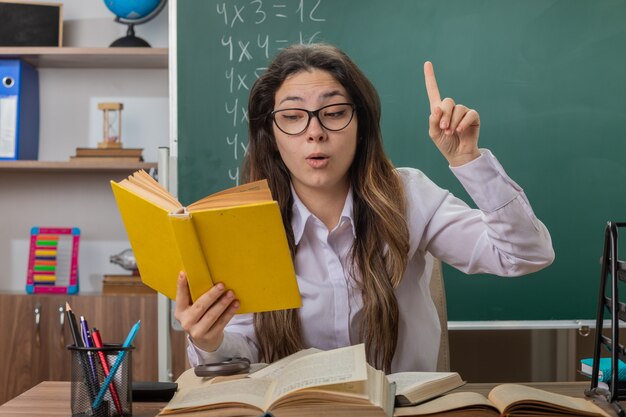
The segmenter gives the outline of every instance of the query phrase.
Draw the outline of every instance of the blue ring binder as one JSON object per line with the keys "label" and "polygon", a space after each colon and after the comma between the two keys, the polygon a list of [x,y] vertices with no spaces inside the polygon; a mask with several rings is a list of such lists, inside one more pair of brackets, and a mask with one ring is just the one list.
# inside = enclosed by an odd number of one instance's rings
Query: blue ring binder
{"label": "blue ring binder", "polygon": [[39,137],[39,83],[37,69],[20,59],[0,59],[0,160],[34,160],[38,159]]}

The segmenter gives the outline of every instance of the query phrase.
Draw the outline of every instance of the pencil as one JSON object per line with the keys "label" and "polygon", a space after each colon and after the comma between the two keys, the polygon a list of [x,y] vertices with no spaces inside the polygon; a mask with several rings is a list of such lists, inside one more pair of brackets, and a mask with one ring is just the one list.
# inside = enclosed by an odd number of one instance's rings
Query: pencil
{"label": "pencil", "polygon": [[[79,331],[75,316],[68,302],[66,302],[66,313],[69,323],[70,328],[74,342],[75,346],[79,348],[84,348],[85,346],[83,342],[82,337]],[[78,352],[79,356],[79,361],[82,367],[84,376],[89,392],[89,394],[92,399],[96,398],[97,394],[97,390],[93,383],[90,376],[90,371],[89,366],[86,360],[86,354],[83,358],[83,351],[79,350]]]}
{"label": "pencil", "polygon": [[82,339],[79,332],[75,317],[71,308],[68,302],[66,302],[66,313],[69,323],[71,333],[76,347],[84,347],[84,344],[82,343]]}

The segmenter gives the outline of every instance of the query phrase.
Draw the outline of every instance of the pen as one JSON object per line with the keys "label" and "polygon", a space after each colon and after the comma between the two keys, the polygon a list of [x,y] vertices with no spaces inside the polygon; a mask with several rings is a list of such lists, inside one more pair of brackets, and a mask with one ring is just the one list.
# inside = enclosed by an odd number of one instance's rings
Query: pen
{"label": "pen", "polygon": [[[123,412],[119,397],[114,382],[111,382],[109,389],[116,408],[119,415],[123,415]],[[103,346],[102,340],[99,331],[94,327],[91,334],[95,347],[102,348]],[[109,375],[110,372],[106,357],[103,351],[98,351],[99,356],[102,367],[104,371],[105,377]]]}
{"label": "pen", "polygon": [[[105,393],[112,380],[125,356],[127,350],[122,350],[118,355],[116,360],[113,365],[108,376],[106,378],[99,391],[97,396],[92,405],[92,409],[98,409],[102,402]],[[129,347],[132,343],[139,329],[140,325],[140,319],[131,329],[127,337],[122,346],[124,348]]]}
{"label": "pen", "polygon": [[[95,391],[97,391],[99,387],[96,367],[96,363],[92,352],[87,350],[87,353],[93,386],[95,387]],[[87,322],[84,316],[80,316],[80,322],[83,339],[85,347],[89,348],[94,347],[93,343],[92,343]]]}

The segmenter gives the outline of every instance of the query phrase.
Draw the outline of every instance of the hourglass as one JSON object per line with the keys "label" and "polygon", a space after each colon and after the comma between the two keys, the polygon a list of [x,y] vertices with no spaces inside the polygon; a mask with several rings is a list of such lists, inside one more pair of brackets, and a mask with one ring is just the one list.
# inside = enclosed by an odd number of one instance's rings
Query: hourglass
{"label": "hourglass", "polygon": [[98,148],[122,148],[121,135],[121,130],[122,126],[121,117],[121,112],[123,108],[123,103],[98,103],[98,109],[103,111],[103,141],[98,143]]}

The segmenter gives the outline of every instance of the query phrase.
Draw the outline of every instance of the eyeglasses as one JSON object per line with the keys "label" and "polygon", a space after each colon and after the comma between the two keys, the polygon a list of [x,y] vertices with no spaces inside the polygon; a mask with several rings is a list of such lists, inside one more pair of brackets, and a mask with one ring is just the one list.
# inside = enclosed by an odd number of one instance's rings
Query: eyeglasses
{"label": "eyeglasses", "polygon": [[309,126],[312,117],[316,117],[323,128],[330,131],[339,131],[347,127],[353,118],[356,106],[351,103],[338,103],[325,106],[313,111],[299,108],[291,108],[272,111],[270,115],[277,127],[283,132],[288,135],[298,135],[304,132]]}

